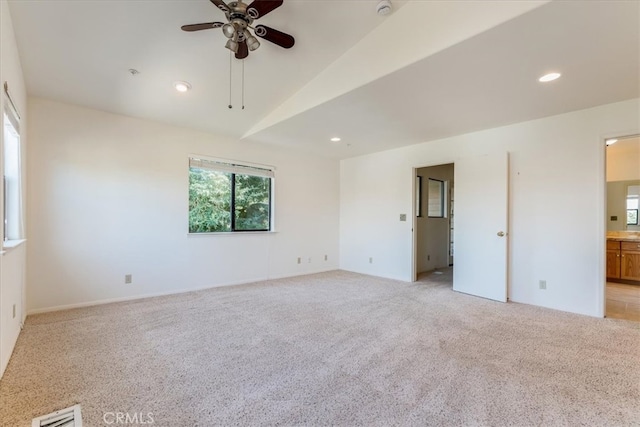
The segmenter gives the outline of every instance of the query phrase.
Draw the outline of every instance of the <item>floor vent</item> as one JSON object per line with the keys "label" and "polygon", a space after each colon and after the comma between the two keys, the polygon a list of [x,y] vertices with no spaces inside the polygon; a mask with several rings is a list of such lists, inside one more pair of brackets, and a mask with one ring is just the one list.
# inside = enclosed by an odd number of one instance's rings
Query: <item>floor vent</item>
{"label": "floor vent", "polygon": [[80,404],[64,409],[33,419],[32,423],[32,427],[82,427],[82,421]]}

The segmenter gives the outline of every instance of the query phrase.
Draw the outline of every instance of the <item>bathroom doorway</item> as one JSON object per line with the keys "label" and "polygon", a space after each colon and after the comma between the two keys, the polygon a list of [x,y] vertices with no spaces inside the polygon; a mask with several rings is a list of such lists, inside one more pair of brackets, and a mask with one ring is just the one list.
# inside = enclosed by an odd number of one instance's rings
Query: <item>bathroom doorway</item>
{"label": "bathroom doorway", "polygon": [[640,198],[640,134],[606,139],[606,207],[607,217],[606,254],[605,317],[640,321],[640,225],[638,215]]}
{"label": "bathroom doorway", "polygon": [[453,248],[454,182],[454,163],[418,168],[416,170],[416,217],[415,228],[416,234],[415,263],[416,281],[427,275],[432,276],[442,275],[441,279],[447,282],[447,286],[452,287],[452,273],[454,258]]}

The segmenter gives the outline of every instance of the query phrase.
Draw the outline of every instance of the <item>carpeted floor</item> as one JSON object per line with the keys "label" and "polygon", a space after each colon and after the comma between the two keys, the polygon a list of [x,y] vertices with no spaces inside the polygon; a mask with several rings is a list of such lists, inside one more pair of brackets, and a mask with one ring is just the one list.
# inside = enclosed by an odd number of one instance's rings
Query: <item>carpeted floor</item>
{"label": "carpeted floor", "polygon": [[565,425],[623,426],[640,425],[640,324],[630,321],[592,318],[513,303],[502,304],[453,292],[448,284],[450,273],[426,275],[412,284],[338,271],[321,274],[39,315],[29,316],[0,387],[0,418],[2,426],[30,426],[30,419],[80,402],[86,426],[116,425],[113,413],[126,413],[155,426],[179,427],[228,425],[345,426],[431,425],[436,426],[542,426]]}

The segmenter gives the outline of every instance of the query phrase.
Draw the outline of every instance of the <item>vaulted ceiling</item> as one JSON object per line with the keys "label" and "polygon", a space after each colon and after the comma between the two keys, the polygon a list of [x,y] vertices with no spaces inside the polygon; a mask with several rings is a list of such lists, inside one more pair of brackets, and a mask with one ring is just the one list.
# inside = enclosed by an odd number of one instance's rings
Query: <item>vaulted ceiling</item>
{"label": "vaulted ceiling", "polygon": [[[180,25],[224,20],[224,15],[207,0],[121,1],[46,0],[37,2],[9,0],[12,16],[29,94],[117,113],[154,120],[262,143],[281,145],[329,157],[343,158],[618,101],[640,97],[640,2],[632,1],[416,1],[394,1],[394,13],[385,17],[376,15],[376,0],[285,0],[284,5],[258,21],[296,37],[296,45],[288,51],[266,41],[243,62],[230,58],[222,32],[218,29],[187,33],[180,30]],[[550,71],[562,72],[562,78],[543,85],[537,78]],[[176,80],[189,81],[193,90],[179,94],[172,86]],[[245,110],[241,108],[243,66]],[[343,138],[339,144],[328,141],[334,135]],[[131,75],[128,69],[137,69],[139,74]]]}

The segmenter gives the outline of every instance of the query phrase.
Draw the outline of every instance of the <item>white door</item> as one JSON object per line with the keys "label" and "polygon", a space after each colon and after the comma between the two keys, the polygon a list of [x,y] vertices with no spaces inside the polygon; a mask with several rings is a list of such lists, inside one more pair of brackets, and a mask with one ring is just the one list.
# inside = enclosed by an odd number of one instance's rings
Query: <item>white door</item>
{"label": "white door", "polygon": [[455,182],[454,255],[453,290],[499,301],[506,302],[507,298],[508,196],[508,152],[500,153],[462,159],[455,162]]}

